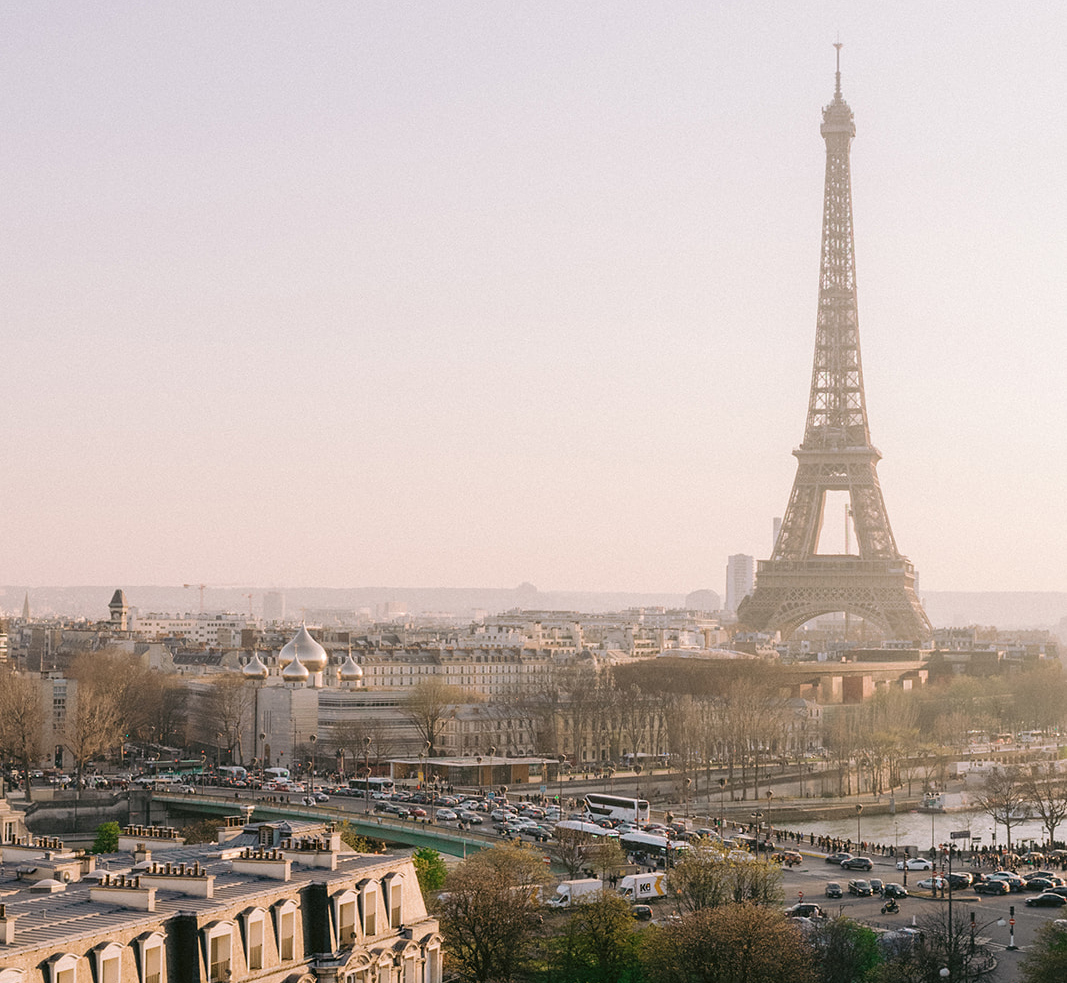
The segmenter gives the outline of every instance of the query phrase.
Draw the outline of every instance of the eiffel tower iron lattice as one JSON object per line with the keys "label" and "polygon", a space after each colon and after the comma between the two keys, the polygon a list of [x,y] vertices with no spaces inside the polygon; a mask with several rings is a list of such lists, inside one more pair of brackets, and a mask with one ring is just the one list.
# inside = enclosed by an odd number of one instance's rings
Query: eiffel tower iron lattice
{"label": "eiffel tower iron lattice", "polygon": [[[771,559],[758,561],[755,591],[739,605],[738,621],[752,630],[780,631],[785,638],[810,619],[834,611],[857,615],[898,639],[918,640],[930,637],[932,628],[915,592],[915,567],[897,550],[876,472],[881,453],[871,444],[863,384],[859,342],[850,171],[850,143],[855,134],[853,113],[841,94],[840,47],[837,43],[837,66],[834,99],[823,111],[821,133],[827,145],[817,328],[810,395],[803,441],[793,452],[799,461],[793,487]],[[817,554],[828,492],[847,492],[859,554]]]}

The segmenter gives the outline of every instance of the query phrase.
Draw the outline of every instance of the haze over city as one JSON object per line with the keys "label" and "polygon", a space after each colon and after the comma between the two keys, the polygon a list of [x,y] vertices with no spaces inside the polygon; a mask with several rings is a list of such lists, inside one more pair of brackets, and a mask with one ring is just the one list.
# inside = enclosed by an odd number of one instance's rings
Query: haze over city
{"label": "haze over city", "polygon": [[2,4],[3,262],[0,302],[7,366],[2,432],[8,470],[0,522],[0,583],[478,586],[679,593],[721,585],[728,554],[770,555],[772,521],[787,505],[811,379],[824,163],[819,111],[833,96],[834,39],[842,39],[842,89],[857,118],[852,171],[864,378],[873,442],[885,455],[878,471],[896,539],[930,590],[1066,590],[1067,525],[1058,520],[1065,480],[1062,286],[1065,261],[1063,8],[919,4],[681,3],[142,4]]}

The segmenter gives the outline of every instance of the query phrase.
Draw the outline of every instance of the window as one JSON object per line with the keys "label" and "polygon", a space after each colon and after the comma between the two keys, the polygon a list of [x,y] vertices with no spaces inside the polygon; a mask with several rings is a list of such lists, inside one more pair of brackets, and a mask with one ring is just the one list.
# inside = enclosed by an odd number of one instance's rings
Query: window
{"label": "window", "polygon": [[400,928],[402,924],[402,885],[398,880],[394,880],[389,886],[390,912],[390,928]]}
{"label": "window", "polygon": [[354,895],[349,891],[338,901],[336,907],[339,945],[344,946],[351,945],[356,936],[355,926],[356,914],[356,900]]}
{"label": "window", "polygon": [[263,968],[264,927],[264,919],[261,913],[257,913],[250,917],[247,928],[248,947],[247,962],[249,970],[259,970]]}
{"label": "window", "polygon": [[69,953],[65,953],[52,956],[46,961],[49,966],[51,983],[76,983],[76,970],[78,957]]}
{"label": "window", "polygon": [[378,892],[373,885],[365,890],[362,897],[363,913],[363,927],[364,935],[368,937],[372,937],[377,934],[376,920]]}
{"label": "window", "polygon": [[143,983],[162,983],[163,949],[162,945],[154,945],[145,948],[143,964]]}
{"label": "window", "polygon": [[121,969],[121,959],[123,948],[114,942],[107,942],[96,947],[91,951],[90,956],[94,965],[96,983],[120,983]]}
{"label": "window", "polygon": [[140,978],[140,983],[164,983],[164,935],[157,931],[148,933],[139,937],[135,941],[139,958]]}
{"label": "window", "polygon": [[227,931],[219,934],[213,935],[209,938],[209,980],[213,983],[218,983],[229,980],[231,967],[231,934]]}
{"label": "window", "polygon": [[291,960],[295,958],[295,910],[282,911],[279,920],[279,951],[281,960]]}

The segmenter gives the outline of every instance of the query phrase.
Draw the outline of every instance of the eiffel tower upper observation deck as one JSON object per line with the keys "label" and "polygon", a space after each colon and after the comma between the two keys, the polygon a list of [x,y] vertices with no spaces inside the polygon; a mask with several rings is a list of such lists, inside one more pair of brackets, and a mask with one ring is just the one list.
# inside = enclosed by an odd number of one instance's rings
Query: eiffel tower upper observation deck
{"label": "eiffel tower upper observation deck", "polygon": [[[896,548],[875,468],[882,454],[871,444],[864,393],[859,342],[850,173],[850,143],[855,134],[853,113],[841,94],[839,43],[834,99],[823,111],[822,135],[827,146],[817,327],[811,387],[803,442],[793,452],[799,461],[792,491],[771,559],[759,561],[755,590],[738,608],[739,623],[754,630],[780,631],[786,637],[811,618],[834,611],[854,614],[882,628],[894,639],[920,640],[933,632],[916,594],[914,567]],[[816,553],[829,491],[848,492],[859,555]]]}

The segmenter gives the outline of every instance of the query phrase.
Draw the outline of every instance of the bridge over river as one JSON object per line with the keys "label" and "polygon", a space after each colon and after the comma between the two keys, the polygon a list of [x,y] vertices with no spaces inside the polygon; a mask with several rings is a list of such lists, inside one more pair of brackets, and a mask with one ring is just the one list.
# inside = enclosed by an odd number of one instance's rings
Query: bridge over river
{"label": "bridge over river", "polygon": [[[347,822],[358,834],[392,843],[415,847],[429,846],[444,854],[462,857],[500,842],[500,838],[490,833],[440,826],[427,822],[365,813],[352,807],[354,800],[310,806],[284,801],[270,801],[260,798],[153,792],[148,806],[149,814],[143,817],[144,822],[181,826],[184,820],[218,818],[251,812],[252,821],[290,820]],[[141,821],[131,815],[131,822]]]}

